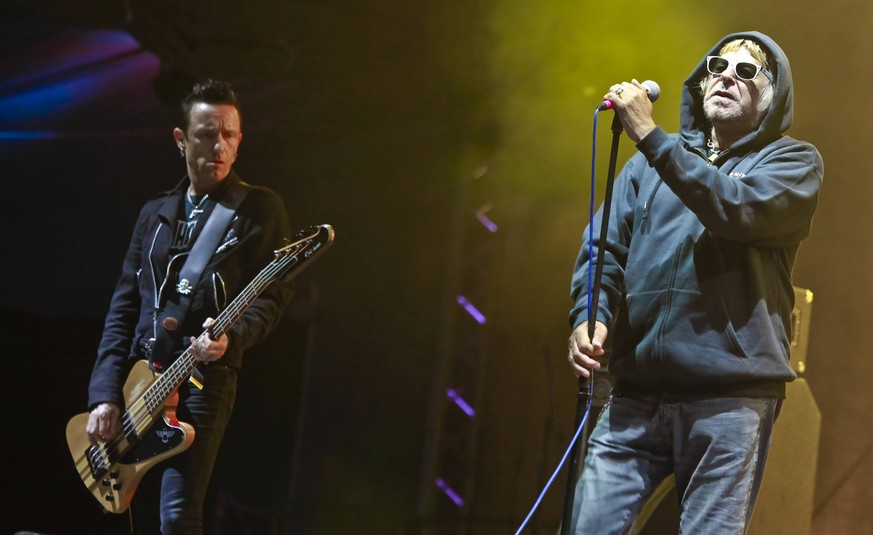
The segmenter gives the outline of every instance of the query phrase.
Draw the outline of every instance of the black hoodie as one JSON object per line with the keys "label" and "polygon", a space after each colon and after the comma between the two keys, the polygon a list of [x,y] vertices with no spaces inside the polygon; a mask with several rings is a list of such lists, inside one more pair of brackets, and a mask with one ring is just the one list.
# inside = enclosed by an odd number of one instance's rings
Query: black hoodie
{"label": "black hoodie", "polygon": [[[612,352],[608,369],[616,377],[618,391],[694,396],[719,396],[784,397],[784,383],[796,377],[789,365],[790,319],[794,301],[791,274],[800,242],[808,235],[822,179],[822,160],[814,146],[783,135],[792,122],[793,92],[788,58],[773,40],[757,31],[727,35],[707,55],[716,55],[728,41],[745,38],[755,41],[769,54],[775,90],[771,106],[756,130],[743,137],[711,163],[706,157],[706,135],[710,128],[703,116],[700,82],[708,74],[704,57],[683,85],[680,135],[667,135],[659,126],[636,145],[639,150],[616,178],[598,319],[610,325]],[[575,304],[569,317],[574,328],[588,318],[587,292],[589,247],[587,229],[572,279],[571,294]],[[598,254],[602,206],[594,222],[594,255]]]}

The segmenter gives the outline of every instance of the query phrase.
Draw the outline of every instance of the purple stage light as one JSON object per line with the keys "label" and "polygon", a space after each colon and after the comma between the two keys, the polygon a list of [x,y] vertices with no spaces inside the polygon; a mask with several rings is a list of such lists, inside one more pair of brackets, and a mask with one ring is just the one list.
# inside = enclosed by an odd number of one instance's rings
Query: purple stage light
{"label": "purple stage light", "polygon": [[475,409],[472,408],[454,389],[450,388],[446,392],[448,397],[466,414],[470,417],[474,417],[476,413]]}
{"label": "purple stage light", "polygon": [[498,228],[496,224],[484,213],[480,211],[476,211],[476,217],[491,233],[496,233]]}
{"label": "purple stage light", "polygon": [[435,482],[437,487],[438,487],[459,507],[463,507],[465,502],[443,479],[437,478]]}
{"label": "purple stage light", "polygon": [[478,323],[482,324],[486,324],[486,317],[473,305],[462,295],[457,295],[457,301]]}

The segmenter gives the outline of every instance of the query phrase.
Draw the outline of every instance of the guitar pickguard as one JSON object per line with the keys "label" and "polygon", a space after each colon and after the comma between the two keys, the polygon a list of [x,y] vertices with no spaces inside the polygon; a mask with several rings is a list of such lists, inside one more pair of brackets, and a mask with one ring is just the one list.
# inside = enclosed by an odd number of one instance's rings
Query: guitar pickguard
{"label": "guitar pickguard", "polygon": [[166,418],[158,418],[155,422],[125,454],[118,461],[125,464],[136,464],[149,459],[176,448],[185,441],[185,431],[179,425],[171,425]]}

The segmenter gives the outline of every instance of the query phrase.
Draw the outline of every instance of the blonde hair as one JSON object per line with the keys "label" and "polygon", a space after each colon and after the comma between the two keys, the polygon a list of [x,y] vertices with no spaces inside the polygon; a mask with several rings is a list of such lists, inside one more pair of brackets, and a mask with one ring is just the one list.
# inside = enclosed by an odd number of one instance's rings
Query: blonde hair
{"label": "blonde hair", "polygon": [[[742,50],[746,50],[761,65],[762,69],[771,72],[771,62],[769,57],[762,47],[755,41],[748,39],[735,39],[723,45],[717,54],[720,56],[730,52],[736,52]],[[763,112],[768,110],[774,96],[774,81],[771,80],[762,93],[758,105],[758,110]],[[713,75],[709,74],[701,79],[699,86],[701,95],[705,95],[706,87],[709,81]]]}

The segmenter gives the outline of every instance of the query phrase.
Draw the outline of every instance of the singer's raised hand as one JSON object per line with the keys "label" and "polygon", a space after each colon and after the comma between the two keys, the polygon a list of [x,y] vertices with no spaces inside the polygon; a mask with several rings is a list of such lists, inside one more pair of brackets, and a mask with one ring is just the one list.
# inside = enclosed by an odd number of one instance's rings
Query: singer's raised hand
{"label": "singer's raised hand", "polygon": [[623,127],[630,139],[637,143],[652,131],[656,126],[653,117],[653,105],[649,98],[647,88],[634,78],[632,81],[613,85],[604,97],[612,103],[612,107],[619,116]]}

